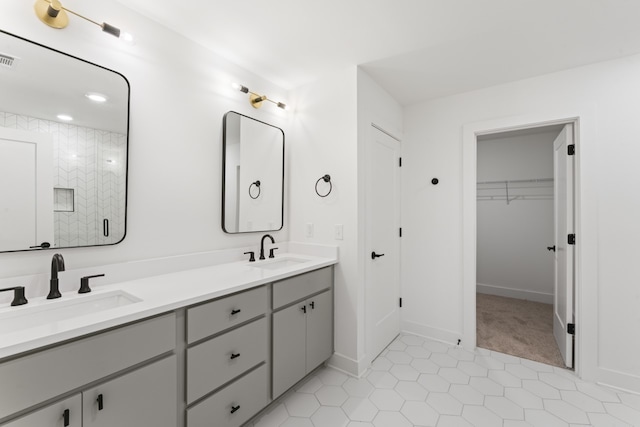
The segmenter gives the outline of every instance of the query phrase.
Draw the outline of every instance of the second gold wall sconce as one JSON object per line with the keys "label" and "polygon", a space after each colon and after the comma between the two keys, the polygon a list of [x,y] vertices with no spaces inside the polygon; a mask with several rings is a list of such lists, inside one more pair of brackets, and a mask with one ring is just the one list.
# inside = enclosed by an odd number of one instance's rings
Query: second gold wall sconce
{"label": "second gold wall sconce", "polygon": [[261,107],[264,101],[268,101],[274,104],[279,108],[284,110],[288,110],[288,106],[286,104],[269,99],[266,95],[260,95],[249,90],[247,87],[237,83],[232,83],[231,86],[235,89],[240,91],[244,93],[249,93],[249,100],[252,106],[257,109]]}

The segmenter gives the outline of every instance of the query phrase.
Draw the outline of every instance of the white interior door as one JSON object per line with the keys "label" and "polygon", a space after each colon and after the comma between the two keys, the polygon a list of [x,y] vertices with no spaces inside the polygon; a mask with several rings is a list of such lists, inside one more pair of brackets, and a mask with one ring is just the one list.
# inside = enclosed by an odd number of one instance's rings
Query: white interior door
{"label": "white interior door", "polygon": [[568,155],[568,146],[573,143],[573,125],[566,125],[554,142],[554,169],[555,189],[554,193],[555,227],[555,284],[554,307],[554,335],[565,363],[567,367],[573,367],[573,336],[568,333],[567,328],[569,323],[574,323],[573,295],[574,287],[574,245],[568,244],[568,235],[574,232],[574,185],[573,181],[574,173],[574,156]]}
{"label": "white interior door", "polygon": [[47,242],[54,246],[53,197],[53,145],[50,134],[22,131],[0,127],[0,251],[24,249]]}
{"label": "white interior door", "polygon": [[[400,333],[400,320],[399,303],[400,291],[399,268],[399,227],[400,215],[399,168],[400,142],[380,131],[372,127],[367,149],[366,188],[366,246],[365,263],[367,334],[367,353],[371,361]],[[376,254],[375,259],[372,254]]]}

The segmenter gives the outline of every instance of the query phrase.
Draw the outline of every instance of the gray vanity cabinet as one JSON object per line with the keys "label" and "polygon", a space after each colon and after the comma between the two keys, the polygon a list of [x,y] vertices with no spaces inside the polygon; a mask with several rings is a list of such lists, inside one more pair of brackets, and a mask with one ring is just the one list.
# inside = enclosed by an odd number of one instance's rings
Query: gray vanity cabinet
{"label": "gray vanity cabinet", "polygon": [[268,318],[268,286],[256,288],[211,301],[187,309],[187,338],[186,367],[187,427],[238,427],[269,404],[269,386],[268,354],[270,332]]}
{"label": "gray vanity cabinet", "polygon": [[[146,426],[175,427],[177,419],[177,363],[175,355],[171,355],[176,345],[176,314],[167,314],[78,339],[63,344],[0,362],[0,385],[11,384],[11,392],[2,394],[0,398],[0,420],[7,419],[26,411],[26,416],[18,417],[6,423],[0,422],[0,427],[65,427],[64,410],[70,409],[69,426],[79,427],[118,426]],[[98,394],[103,394],[103,410],[96,414]],[[59,398],[60,403],[46,404]]]}
{"label": "gray vanity cabinet", "polygon": [[[274,301],[273,324],[273,368],[272,397],[275,399],[330,357],[333,352],[333,319],[332,268],[326,268],[277,282],[273,284]],[[291,302],[292,298],[302,297],[306,299]]]}
{"label": "gray vanity cabinet", "polygon": [[3,427],[82,427],[82,401],[80,393],[76,395],[33,412],[23,417],[3,425]]}
{"label": "gray vanity cabinet", "polygon": [[152,364],[83,392],[83,427],[143,426],[164,427],[175,427],[177,419],[177,389],[176,385],[177,377],[176,355],[174,355]]}

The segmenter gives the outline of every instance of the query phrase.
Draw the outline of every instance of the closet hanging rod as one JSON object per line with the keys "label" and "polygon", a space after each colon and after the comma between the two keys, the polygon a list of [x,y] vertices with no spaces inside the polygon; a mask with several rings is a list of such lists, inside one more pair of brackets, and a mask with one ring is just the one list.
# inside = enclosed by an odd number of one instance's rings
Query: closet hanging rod
{"label": "closet hanging rod", "polygon": [[482,181],[477,182],[478,185],[483,184],[501,184],[510,183],[508,184],[515,183],[537,183],[548,182],[552,182],[555,180],[552,178],[537,178],[533,179],[511,180],[489,181]]}

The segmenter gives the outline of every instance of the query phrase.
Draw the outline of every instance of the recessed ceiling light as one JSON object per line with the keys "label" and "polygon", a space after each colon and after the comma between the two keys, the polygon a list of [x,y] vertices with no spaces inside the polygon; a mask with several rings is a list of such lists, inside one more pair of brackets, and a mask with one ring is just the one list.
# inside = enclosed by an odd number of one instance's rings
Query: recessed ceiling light
{"label": "recessed ceiling light", "polygon": [[99,93],[93,92],[89,92],[85,94],[87,98],[95,102],[102,103],[106,102],[109,98],[107,96]]}
{"label": "recessed ceiling light", "polygon": [[73,117],[69,115],[64,114],[60,114],[56,116],[58,117],[57,118],[64,121],[72,121],[73,119]]}

